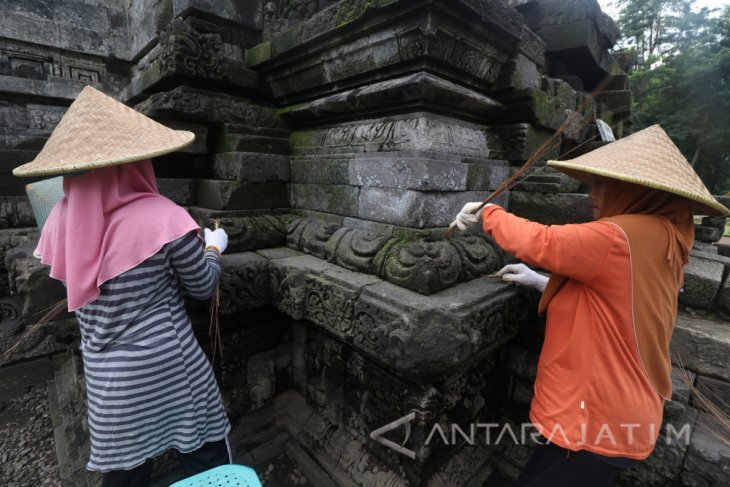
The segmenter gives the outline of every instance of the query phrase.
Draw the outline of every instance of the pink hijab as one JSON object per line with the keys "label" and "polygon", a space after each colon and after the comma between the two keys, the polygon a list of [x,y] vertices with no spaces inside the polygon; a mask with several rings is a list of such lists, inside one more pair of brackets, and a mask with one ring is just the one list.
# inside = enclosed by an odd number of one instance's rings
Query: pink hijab
{"label": "pink hijab", "polygon": [[159,194],[151,161],[147,160],[96,169],[80,176],[64,178],[64,196],[53,208],[45,224],[35,253],[43,263],[51,266],[50,277],[66,282],[69,311],[73,311],[93,301],[99,294],[100,285],[139,264],[159,251],[163,245],[199,228],[186,210]]}

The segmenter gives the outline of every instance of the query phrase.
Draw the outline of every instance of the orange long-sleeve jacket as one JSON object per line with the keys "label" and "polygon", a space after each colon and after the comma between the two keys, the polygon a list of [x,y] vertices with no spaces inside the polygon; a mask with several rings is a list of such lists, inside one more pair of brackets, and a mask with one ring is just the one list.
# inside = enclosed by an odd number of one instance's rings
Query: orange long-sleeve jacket
{"label": "orange long-sleeve jacket", "polygon": [[647,376],[638,349],[632,310],[632,283],[630,250],[626,236],[618,225],[604,221],[579,224],[547,226],[517,217],[496,205],[485,208],[482,214],[484,231],[492,236],[500,246],[523,261],[568,278],[548,305],[545,338],[539,361],[529,417],[540,433],[561,447],[575,451],[583,449],[606,456],[645,459],[653,449],[661,426],[664,401]]}

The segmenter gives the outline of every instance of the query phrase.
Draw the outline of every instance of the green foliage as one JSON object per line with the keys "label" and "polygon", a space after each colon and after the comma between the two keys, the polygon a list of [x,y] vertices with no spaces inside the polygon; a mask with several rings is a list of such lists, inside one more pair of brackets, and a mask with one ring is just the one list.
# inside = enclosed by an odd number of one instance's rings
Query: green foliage
{"label": "green foliage", "polygon": [[669,134],[713,193],[722,194],[730,190],[730,5],[713,17],[708,9],[692,11],[694,0],[620,0],[621,11],[618,24],[622,31],[624,52],[632,54],[635,61],[630,71],[629,82],[634,98],[634,132],[658,122]]}

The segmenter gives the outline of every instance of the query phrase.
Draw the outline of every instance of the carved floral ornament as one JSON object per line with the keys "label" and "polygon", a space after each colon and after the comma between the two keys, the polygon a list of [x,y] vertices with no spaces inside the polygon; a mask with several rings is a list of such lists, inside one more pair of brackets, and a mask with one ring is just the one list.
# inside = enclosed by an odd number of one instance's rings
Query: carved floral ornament
{"label": "carved floral ornament", "polygon": [[485,236],[461,236],[445,240],[429,241],[425,239],[401,239],[313,219],[301,218],[290,223],[286,246],[306,252],[353,271],[372,274],[397,285],[427,295],[488,273],[498,268],[502,262],[501,254]]}
{"label": "carved floral ornament", "polygon": [[184,73],[218,79],[222,77],[222,40],[219,34],[201,34],[183,20],[175,19],[165,31],[161,33],[160,61],[162,70],[170,73],[180,71]]}

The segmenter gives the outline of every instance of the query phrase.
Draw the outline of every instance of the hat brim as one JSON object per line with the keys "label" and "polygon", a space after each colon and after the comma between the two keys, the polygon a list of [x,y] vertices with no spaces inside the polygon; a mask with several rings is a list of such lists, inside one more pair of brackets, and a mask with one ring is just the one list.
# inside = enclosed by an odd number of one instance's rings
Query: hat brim
{"label": "hat brim", "polygon": [[47,176],[61,175],[90,170],[133,162],[148,159],[177,151],[191,144],[195,138],[195,134],[188,131],[175,131],[181,135],[182,141],[154,151],[142,151],[121,157],[104,160],[98,160],[75,164],[69,164],[54,166],[39,165],[34,164],[35,161],[19,166],[13,170],[13,175],[20,177]]}
{"label": "hat brim", "polygon": [[587,184],[591,184],[596,176],[600,176],[628,182],[664,191],[684,197],[692,201],[692,210],[694,214],[714,216],[726,216],[730,214],[730,210],[723,205],[713,199],[709,199],[698,195],[645,178],[639,178],[623,174],[600,168],[591,167],[564,161],[549,160],[546,164],[566,174]]}

